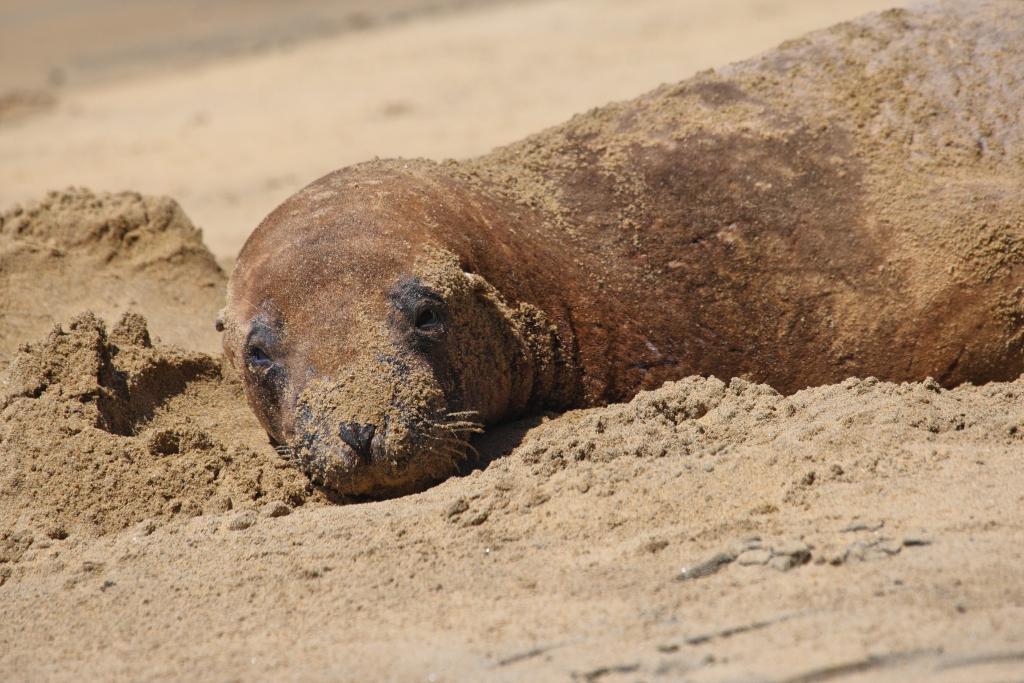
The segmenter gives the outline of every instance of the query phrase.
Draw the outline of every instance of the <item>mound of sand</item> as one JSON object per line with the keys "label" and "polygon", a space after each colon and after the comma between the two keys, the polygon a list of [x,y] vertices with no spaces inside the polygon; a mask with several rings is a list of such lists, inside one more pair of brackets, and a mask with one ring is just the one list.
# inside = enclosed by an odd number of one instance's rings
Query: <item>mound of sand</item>
{"label": "mound of sand", "polygon": [[301,505],[312,491],[305,478],[276,457],[245,405],[239,383],[222,378],[220,361],[206,354],[169,347],[153,347],[143,318],[136,314],[126,314],[107,337],[104,324],[88,312],[52,330],[44,340],[23,346],[0,381],[0,528],[11,538],[27,530],[52,538],[111,532],[148,520],[250,507],[276,500]]}
{"label": "mound of sand", "polygon": [[59,322],[89,308],[104,318],[113,319],[127,310],[145,313],[157,338],[187,348],[214,352],[219,349],[219,336],[212,326],[216,313],[223,304],[225,276],[202,241],[202,236],[174,201],[165,197],[146,197],[136,193],[96,194],[82,188],[49,193],[41,201],[17,207],[0,214],[0,368],[19,343],[38,337]]}
{"label": "mound of sand", "polygon": [[944,390],[934,381],[898,384],[852,378],[841,384],[807,389],[786,398],[767,386],[734,379],[727,384],[715,378],[692,377],[637,396],[631,402],[598,409],[571,412],[532,431],[515,453],[542,474],[549,474],[582,461],[606,461],[621,457],[667,458],[688,470],[714,471],[718,460],[747,460],[749,454],[769,449],[781,455],[760,465],[759,479],[770,492],[786,488],[771,472],[789,473],[799,469],[807,488],[824,478],[838,478],[847,483],[878,476],[910,475],[928,465],[945,445],[972,446],[977,449],[1024,446],[1024,381]]}

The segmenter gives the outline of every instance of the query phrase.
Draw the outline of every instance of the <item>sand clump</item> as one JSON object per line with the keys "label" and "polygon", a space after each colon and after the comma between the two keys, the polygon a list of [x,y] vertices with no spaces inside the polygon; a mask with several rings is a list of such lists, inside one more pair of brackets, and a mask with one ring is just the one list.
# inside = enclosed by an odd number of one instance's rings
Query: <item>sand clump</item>
{"label": "sand clump", "polygon": [[[45,536],[90,535],[120,530],[148,519],[160,520],[253,506],[274,500],[296,505],[303,503],[312,491],[305,478],[279,461],[265,443],[237,432],[259,427],[246,414],[238,384],[223,377],[219,360],[206,354],[152,344],[142,316],[126,314],[108,335],[102,322],[89,312],[51,330],[44,340],[22,346],[0,381],[0,447],[3,481],[0,485],[0,526],[10,535],[28,530]],[[206,420],[197,420],[194,413],[203,413]]]}
{"label": "sand clump", "polygon": [[[946,468],[951,460],[976,457],[980,462],[993,453],[1018,460],[1024,452],[1024,380],[944,390],[933,381],[900,384],[853,378],[840,384],[807,389],[787,397],[767,386],[736,379],[724,382],[716,378],[690,377],[638,395],[628,403],[576,411],[522,427],[526,430],[509,457],[490,466],[528,478],[477,493],[465,509],[452,508],[461,521],[488,519],[569,493],[594,492],[597,498],[618,497],[624,488],[640,488],[659,498],[672,495],[656,489],[684,490],[697,507],[689,510],[689,521],[711,537],[720,537],[723,529],[704,526],[725,514],[734,520],[727,525],[736,536],[759,529],[759,519],[769,520],[784,509],[813,511],[823,504],[823,491],[831,486],[874,488],[887,480],[911,480]],[[589,514],[595,520],[616,516],[615,508],[594,502]],[[825,549],[839,544],[834,534],[806,533]],[[485,449],[502,440],[501,428],[483,438]]]}
{"label": "sand clump", "polygon": [[768,386],[733,378],[727,383],[715,378],[690,377],[641,394],[628,403],[568,413],[532,431],[516,452],[525,460],[547,470],[565,468],[578,461],[604,461],[621,457],[674,458],[708,470],[728,454],[738,455],[767,448],[787,455],[810,451],[828,452],[828,457],[799,455],[810,469],[816,461],[828,472],[851,479],[857,473],[836,463],[852,458],[853,467],[871,472],[910,473],[945,443],[991,445],[1024,445],[1024,381],[943,390],[934,380],[900,384],[852,378],[840,384],[806,389],[786,398]]}
{"label": "sand clump", "polygon": [[147,315],[155,337],[180,346],[210,352],[219,350],[219,338],[212,323],[223,302],[226,277],[202,241],[201,232],[195,228],[175,201],[166,197],[151,197],[132,192],[109,194],[74,188],[47,194],[43,199],[0,212],[0,369],[18,344],[44,334],[50,327],[88,308],[102,317],[115,320],[126,309]]}

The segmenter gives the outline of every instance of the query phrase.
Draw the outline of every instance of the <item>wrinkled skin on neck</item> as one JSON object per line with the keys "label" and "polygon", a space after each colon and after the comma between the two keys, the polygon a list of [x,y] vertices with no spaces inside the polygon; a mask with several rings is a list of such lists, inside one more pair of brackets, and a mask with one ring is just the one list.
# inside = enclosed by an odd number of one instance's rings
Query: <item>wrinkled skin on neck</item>
{"label": "wrinkled skin on neck", "polygon": [[[514,227],[493,219],[503,214],[433,170],[433,165],[410,162],[374,162],[327,175],[286,201],[257,228],[241,252],[230,283],[223,323],[225,355],[242,376],[248,401],[279,451],[304,469],[314,481],[342,495],[380,497],[412,492],[450,475],[467,454],[469,437],[487,424],[545,407],[557,408],[572,404],[579,382],[570,352],[571,333],[552,294],[526,291],[535,279],[528,270],[510,275],[508,264],[546,261],[516,251],[535,248],[513,234]],[[524,301],[546,302],[542,308]],[[501,292],[489,279],[501,281]]]}

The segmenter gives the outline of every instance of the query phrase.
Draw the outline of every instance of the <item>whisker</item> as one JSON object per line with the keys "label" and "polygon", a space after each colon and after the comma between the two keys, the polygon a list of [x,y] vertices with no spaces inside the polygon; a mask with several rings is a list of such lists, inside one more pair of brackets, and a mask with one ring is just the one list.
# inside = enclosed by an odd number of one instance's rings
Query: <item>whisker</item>
{"label": "whisker", "polygon": [[482,433],[485,431],[482,425],[478,423],[466,422],[461,422],[457,423],[431,423],[436,427],[454,434],[469,433]]}
{"label": "whisker", "polygon": [[471,451],[477,460],[483,459],[480,453],[469,441],[465,441],[464,446],[470,451]]}
{"label": "whisker", "polygon": [[433,426],[444,434],[425,434],[424,436],[437,444],[431,450],[436,453],[443,454],[458,460],[464,460],[468,453],[472,453],[478,460],[482,458],[477,448],[470,443],[469,436],[475,433],[483,433],[484,429],[481,423],[469,421],[458,421],[454,422],[431,422]]}
{"label": "whisker", "polygon": [[484,429],[475,428],[477,429],[469,428],[461,428],[457,429],[445,429],[450,433],[457,436],[462,439],[468,438],[463,435],[469,434],[479,434],[484,432]]}
{"label": "whisker", "polygon": [[483,426],[481,423],[473,421],[451,421],[449,422],[434,423],[439,426],[452,427],[465,427],[482,428]]}
{"label": "whisker", "polygon": [[[450,442],[454,439],[450,436],[441,436],[434,434],[428,433],[424,433],[423,436],[429,439],[446,443]],[[454,440],[460,440],[459,438]]]}
{"label": "whisker", "polygon": [[446,417],[451,418],[469,418],[473,416],[478,416],[480,415],[479,411],[471,410],[461,411],[447,413]]}

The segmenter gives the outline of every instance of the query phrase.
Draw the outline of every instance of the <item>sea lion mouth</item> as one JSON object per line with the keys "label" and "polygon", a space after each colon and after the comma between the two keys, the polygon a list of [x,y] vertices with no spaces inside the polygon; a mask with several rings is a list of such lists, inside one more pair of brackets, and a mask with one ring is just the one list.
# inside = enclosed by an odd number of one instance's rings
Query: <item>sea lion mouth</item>
{"label": "sea lion mouth", "polygon": [[373,421],[340,419],[329,411],[315,411],[304,405],[298,414],[296,437],[291,444],[277,449],[280,454],[308,475],[312,482],[336,494],[357,499],[376,499],[392,497],[422,490],[454,473],[475,449],[469,440],[484,429],[473,411],[441,412],[439,417],[431,418],[399,410]]}

